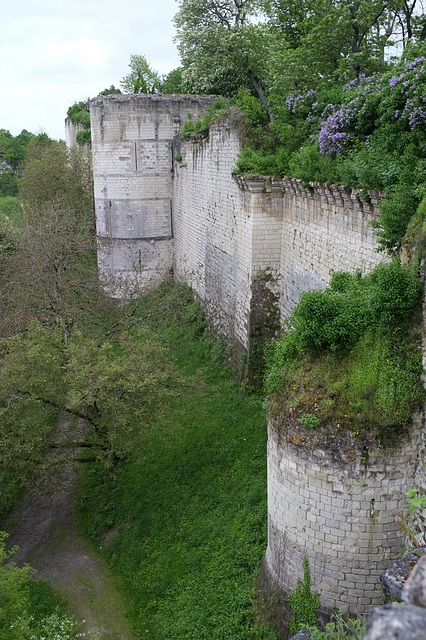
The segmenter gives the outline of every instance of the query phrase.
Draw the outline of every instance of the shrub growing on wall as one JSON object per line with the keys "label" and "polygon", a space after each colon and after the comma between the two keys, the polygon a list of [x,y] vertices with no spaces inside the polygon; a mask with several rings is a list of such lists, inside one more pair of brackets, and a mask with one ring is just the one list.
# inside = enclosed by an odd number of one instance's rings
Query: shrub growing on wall
{"label": "shrub growing on wall", "polygon": [[87,100],[76,103],[70,107],[67,112],[68,117],[75,123],[79,123],[83,126],[83,130],[78,132],[76,136],[76,142],[81,146],[90,141],[91,139],[90,126],[90,122],[89,99]]}
{"label": "shrub growing on wall", "polygon": [[405,426],[424,397],[421,375],[423,371],[418,339],[412,329],[414,313],[419,304],[421,285],[415,272],[402,266],[396,257],[390,264],[380,264],[367,276],[340,272],[334,274],[328,287],[323,290],[304,292],[287,322],[287,333],[267,346],[266,385],[274,403],[284,407],[298,418],[300,424],[305,424],[304,415],[316,416],[321,425],[332,421],[356,430],[356,434],[369,432],[381,438],[390,439]]}

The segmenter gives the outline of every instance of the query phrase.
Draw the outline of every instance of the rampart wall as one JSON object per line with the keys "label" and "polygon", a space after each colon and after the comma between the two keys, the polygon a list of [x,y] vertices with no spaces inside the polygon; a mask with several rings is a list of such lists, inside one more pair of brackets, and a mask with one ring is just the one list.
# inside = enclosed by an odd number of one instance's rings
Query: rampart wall
{"label": "rampart wall", "polygon": [[363,193],[340,186],[317,184],[303,187],[301,181],[289,178],[275,179],[264,177],[233,177],[232,172],[240,147],[239,119],[235,115],[212,126],[208,140],[181,142],[181,161],[175,162],[173,186],[174,252],[174,272],[177,279],[191,285],[202,301],[215,326],[231,343],[235,341],[248,351],[251,341],[262,332],[262,339],[272,337],[296,303],[302,291],[324,287],[336,270],[367,272],[386,257],[376,252],[376,236],[369,223],[377,219],[379,194],[374,192]]}
{"label": "rampart wall", "polygon": [[322,433],[316,437],[288,417],[270,419],[268,428],[268,546],[265,561],[268,575],[274,585],[287,592],[296,587],[297,579],[303,576],[302,562],[305,554],[309,560],[313,588],[321,594],[321,606],[348,610],[362,617],[375,606],[383,603],[383,595],[380,584],[380,574],[400,555],[406,544],[406,533],[398,515],[407,511],[406,492],[414,483],[423,426],[423,416],[418,415],[410,434],[393,449],[381,448],[373,443],[367,448],[358,442],[356,436],[335,437]]}
{"label": "rampart wall", "polygon": [[77,142],[76,137],[79,132],[84,130],[84,126],[79,122],[73,122],[68,116],[65,121],[65,132],[66,146],[69,148],[76,146]]}
{"label": "rampart wall", "polygon": [[[241,123],[236,112],[212,125],[208,139],[180,141],[179,132],[188,112],[201,115],[209,105],[209,98],[192,96],[109,96],[93,100],[91,108],[93,158],[100,273],[114,295],[127,295],[134,283],[145,288],[171,276],[191,286],[205,307],[210,320],[236,352],[252,355],[263,341],[275,335],[304,290],[324,287],[335,270],[367,272],[385,258],[376,252],[376,238],[369,223],[377,218],[379,193],[362,193],[339,186],[316,184],[306,186],[291,178],[233,177],[232,170],[241,145]],[[421,417],[397,452],[371,446],[367,459],[354,437],[319,440],[292,423],[289,416],[271,416],[269,423],[268,464],[269,541],[265,564],[271,581],[288,592],[303,575],[302,558],[306,554],[310,561],[314,586],[320,591],[323,605],[344,608],[362,614],[382,599],[377,575],[396,558],[405,541],[397,514],[406,508],[405,490],[417,481],[425,483],[417,461],[419,448],[424,454]]]}

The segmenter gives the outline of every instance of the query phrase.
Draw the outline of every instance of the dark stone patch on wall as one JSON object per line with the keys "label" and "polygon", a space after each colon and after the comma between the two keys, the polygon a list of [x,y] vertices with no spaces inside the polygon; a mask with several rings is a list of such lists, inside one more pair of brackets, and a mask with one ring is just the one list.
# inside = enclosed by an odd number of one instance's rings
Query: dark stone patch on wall
{"label": "dark stone patch on wall", "polygon": [[278,295],[274,292],[276,278],[270,270],[260,271],[252,280],[251,291],[250,332],[250,345],[247,370],[247,384],[257,388],[262,387],[265,363],[264,352],[266,343],[279,334],[281,325],[280,318],[279,299]]}

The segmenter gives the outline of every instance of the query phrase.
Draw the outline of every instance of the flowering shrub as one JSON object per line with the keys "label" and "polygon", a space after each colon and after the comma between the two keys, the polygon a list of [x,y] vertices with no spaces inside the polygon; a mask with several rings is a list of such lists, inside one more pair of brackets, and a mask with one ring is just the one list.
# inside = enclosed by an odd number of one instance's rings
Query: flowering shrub
{"label": "flowering shrub", "polygon": [[343,151],[347,144],[352,139],[352,135],[346,130],[353,127],[355,111],[347,108],[339,108],[328,117],[322,127],[319,136],[319,145],[321,153],[326,154],[337,154]]}
{"label": "flowering shrub", "polygon": [[380,221],[376,224],[379,248],[393,254],[398,251],[410,221],[426,191],[425,173],[426,167],[426,57],[418,54],[415,59],[401,62],[385,73],[369,77],[361,75],[342,87],[335,85],[288,96],[284,103],[274,105],[275,120],[269,126],[270,134],[250,145],[249,152],[243,151],[236,167],[236,173],[290,174],[306,183],[313,181],[338,183],[350,186],[384,191],[386,198],[381,202]]}
{"label": "flowering shrub", "polygon": [[327,117],[323,117],[319,140],[320,151],[324,154],[338,154],[349,148],[348,142],[362,141],[368,148],[371,144],[370,135],[381,126],[390,122],[395,125],[399,121],[404,125],[397,130],[426,129],[426,58],[420,57],[406,63],[397,74],[387,74],[370,78],[361,76],[344,87],[345,100]]}
{"label": "flowering shrub", "polygon": [[382,104],[380,109],[384,120],[400,119],[406,122],[411,130],[418,128],[425,128],[426,122],[426,58],[422,56],[406,63],[400,73],[385,79],[382,90]]}
{"label": "flowering shrub", "polygon": [[377,118],[377,108],[379,101],[380,80],[376,78],[368,78],[361,76],[344,87],[344,100],[342,104],[337,106],[328,116],[324,112],[319,138],[319,146],[322,154],[338,154],[350,148],[349,143],[361,140],[366,146],[370,145],[369,135],[374,131]]}
{"label": "flowering shrub", "polygon": [[310,112],[315,109],[318,104],[317,99],[319,93],[315,90],[311,89],[307,93],[303,94],[293,94],[288,97],[286,101],[287,107],[292,114],[304,117],[307,117]]}

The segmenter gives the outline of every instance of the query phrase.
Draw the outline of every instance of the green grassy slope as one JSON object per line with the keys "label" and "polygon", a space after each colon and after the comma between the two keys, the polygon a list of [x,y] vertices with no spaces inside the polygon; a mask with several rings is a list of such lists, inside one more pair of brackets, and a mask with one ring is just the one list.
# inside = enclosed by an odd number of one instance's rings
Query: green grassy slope
{"label": "green grassy slope", "polygon": [[[199,310],[185,291],[180,290],[180,305],[169,304],[170,311],[155,317],[151,323],[169,347],[177,364],[187,377],[188,384],[162,406],[149,429],[141,428],[140,437],[134,442],[132,455],[114,469],[93,465],[86,473],[81,488],[81,511],[85,531],[99,544],[117,576],[130,606],[131,619],[138,634],[151,640],[170,639],[273,639],[274,633],[253,623],[253,603],[256,578],[266,547],[266,431],[261,397],[244,396],[232,380],[223,362],[218,345],[202,331],[203,320]],[[167,288],[155,294],[164,296],[161,305],[173,292]]]}

